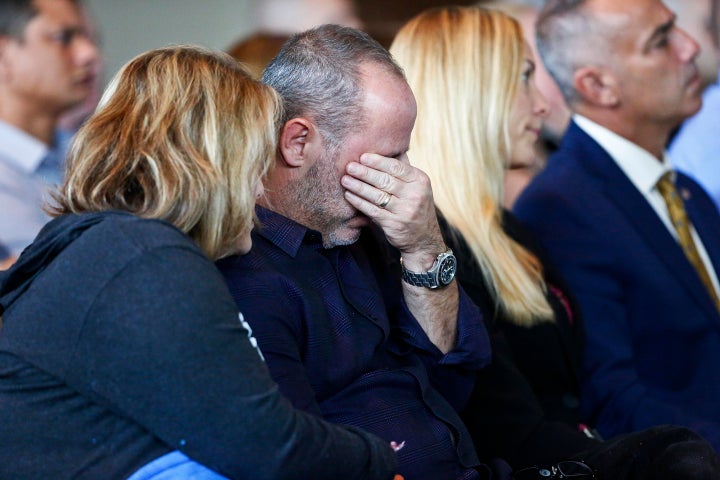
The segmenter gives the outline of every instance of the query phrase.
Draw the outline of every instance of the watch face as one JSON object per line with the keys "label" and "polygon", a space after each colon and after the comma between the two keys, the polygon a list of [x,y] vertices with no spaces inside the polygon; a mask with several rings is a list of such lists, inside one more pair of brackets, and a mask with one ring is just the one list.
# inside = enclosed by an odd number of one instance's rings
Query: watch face
{"label": "watch face", "polygon": [[456,259],[452,254],[442,260],[439,271],[439,280],[441,285],[447,285],[452,282],[455,276],[457,267],[457,263]]}

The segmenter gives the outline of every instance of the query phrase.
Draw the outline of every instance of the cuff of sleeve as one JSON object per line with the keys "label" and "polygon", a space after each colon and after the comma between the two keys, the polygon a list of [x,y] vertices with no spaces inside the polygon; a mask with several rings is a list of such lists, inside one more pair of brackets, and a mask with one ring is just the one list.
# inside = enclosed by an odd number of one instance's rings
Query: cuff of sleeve
{"label": "cuff of sleeve", "polygon": [[444,355],[429,339],[420,325],[411,313],[403,299],[402,304],[403,314],[398,322],[398,326],[412,347],[425,351],[435,357],[439,364],[444,365],[460,366],[472,370],[478,370],[490,363],[491,357],[491,349],[489,335],[484,323],[482,314],[458,284],[459,300],[457,323],[457,337],[455,347]]}

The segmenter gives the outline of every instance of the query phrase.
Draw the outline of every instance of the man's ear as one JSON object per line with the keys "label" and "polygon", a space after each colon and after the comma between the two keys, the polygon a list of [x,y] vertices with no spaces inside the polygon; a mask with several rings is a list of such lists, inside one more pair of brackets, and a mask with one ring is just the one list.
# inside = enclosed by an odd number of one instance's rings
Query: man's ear
{"label": "man's ear", "polygon": [[573,78],[573,84],[575,89],[584,101],[595,106],[608,107],[612,108],[618,105],[620,101],[619,90],[617,81],[614,75],[608,70],[596,67],[582,67],[575,71]]}
{"label": "man's ear", "polygon": [[308,152],[308,143],[312,138],[314,130],[314,125],[308,119],[301,117],[297,117],[289,120],[285,123],[280,133],[279,144],[281,155],[288,167],[302,167],[305,163]]}

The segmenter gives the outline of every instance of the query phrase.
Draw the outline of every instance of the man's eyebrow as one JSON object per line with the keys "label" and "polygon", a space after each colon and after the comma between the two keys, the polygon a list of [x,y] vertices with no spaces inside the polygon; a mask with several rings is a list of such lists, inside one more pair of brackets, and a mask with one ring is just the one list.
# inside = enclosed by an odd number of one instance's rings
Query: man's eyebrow
{"label": "man's eyebrow", "polygon": [[655,29],[650,37],[646,43],[646,47],[650,46],[657,38],[666,35],[675,27],[676,17],[673,13],[673,16],[666,22],[662,24]]}

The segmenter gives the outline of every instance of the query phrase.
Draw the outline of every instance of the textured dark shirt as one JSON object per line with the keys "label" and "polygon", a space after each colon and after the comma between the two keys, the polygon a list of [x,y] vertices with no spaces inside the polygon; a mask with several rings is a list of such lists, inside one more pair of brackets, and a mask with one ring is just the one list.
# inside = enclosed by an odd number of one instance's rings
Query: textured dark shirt
{"label": "textured dark shirt", "polygon": [[444,355],[431,342],[404,303],[397,254],[376,231],[366,230],[355,245],[323,249],[321,235],[273,212],[257,208],[264,227],[253,235],[253,248],[248,255],[225,258],[218,262],[237,304],[249,320],[273,376],[283,393],[298,407],[334,422],[358,426],[403,446],[398,452],[399,472],[411,480],[478,479],[486,469],[480,465],[471,440],[455,410],[465,406],[473,387],[477,370],[488,363],[490,355],[489,340],[478,308],[460,291],[456,348]]}

